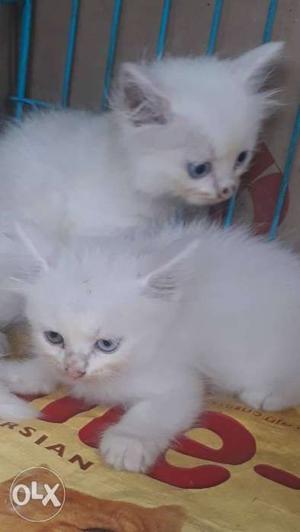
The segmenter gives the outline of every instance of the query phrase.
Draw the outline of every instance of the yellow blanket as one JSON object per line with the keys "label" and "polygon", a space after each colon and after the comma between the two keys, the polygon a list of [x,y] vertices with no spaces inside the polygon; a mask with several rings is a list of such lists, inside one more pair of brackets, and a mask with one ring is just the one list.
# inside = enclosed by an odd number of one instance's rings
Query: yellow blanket
{"label": "yellow blanket", "polygon": [[[215,398],[211,400],[201,421],[202,428],[195,428],[188,432],[158,462],[148,475],[117,472],[106,467],[95,447],[101,432],[121,414],[118,409],[105,410],[98,407],[90,409],[80,401],[68,398],[62,393],[33,400],[36,406],[44,410],[44,419],[28,421],[17,424],[0,421],[0,453],[1,459],[0,478],[2,494],[0,508],[0,532],[11,530],[55,531],[96,530],[119,532],[166,531],[200,531],[207,532],[234,531],[295,532],[300,530],[300,409],[270,414],[253,410],[233,401]],[[9,488],[14,477],[25,469],[45,463],[50,469],[59,473],[66,487],[66,503],[58,516],[44,524],[29,523],[15,513],[9,500]],[[113,501],[121,501],[115,507]]]}

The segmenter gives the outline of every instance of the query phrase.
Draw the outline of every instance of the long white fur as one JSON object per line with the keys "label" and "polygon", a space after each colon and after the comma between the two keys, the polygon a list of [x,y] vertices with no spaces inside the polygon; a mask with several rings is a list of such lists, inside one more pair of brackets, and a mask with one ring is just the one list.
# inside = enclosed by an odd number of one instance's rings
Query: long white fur
{"label": "long white fur", "polygon": [[[33,271],[27,261],[29,249],[25,252],[7,248],[6,226],[12,227],[17,219],[21,226],[35,223],[48,238],[54,239],[56,247],[76,235],[85,237],[136,226],[153,219],[162,220],[175,212],[179,204],[207,205],[223,200],[237,188],[241,173],[248,167],[250,156],[240,168],[235,167],[238,154],[242,151],[253,152],[263,119],[268,114],[272,99],[269,92],[260,91],[271,65],[276,61],[282,50],[282,43],[272,43],[260,47],[234,60],[219,60],[215,58],[169,59],[147,65],[124,65],[120,73],[118,89],[113,102],[113,111],[102,116],[81,112],[67,111],[33,114],[21,124],[11,124],[0,141],[1,176],[0,271],[1,279],[7,279],[8,264],[11,277],[18,277],[22,269],[28,273],[28,279],[41,268],[41,263]],[[0,320],[3,325],[22,316],[24,303],[8,281],[0,305]],[[186,166],[188,162],[201,163],[211,161],[213,170],[205,179],[193,180],[187,175]],[[9,380],[9,361],[3,361],[2,381]],[[167,301],[172,288],[164,286],[164,295]],[[43,296],[41,301],[47,309],[47,298]],[[3,340],[2,352],[8,348]],[[61,279],[67,273],[60,271]],[[16,404],[15,418],[19,414]],[[186,413],[186,425],[190,418]]]}
{"label": "long white fur", "polygon": [[[8,265],[12,272],[21,269],[25,259],[19,251],[8,250],[7,241],[1,234],[14,232],[16,220],[23,227],[38,226],[47,239],[54,238],[57,244],[75,235],[89,236],[120,231],[126,227],[140,226],[150,220],[162,220],[174,214],[180,201],[202,206],[225,199],[221,192],[224,187],[230,192],[238,185],[239,178],[250,162],[250,156],[239,169],[234,170],[236,157],[242,150],[253,151],[263,119],[270,109],[270,93],[260,90],[272,65],[281,54],[283,43],[271,43],[259,47],[234,60],[219,60],[215,58],[172,58],[144,65],[125,64],[121,69],[113,102],[113,111],[102,115],[72,111],[61,111],[30,114],[22,123],[10,125],[0,139],[0,176],[1,186],[0,205],[0,257],[5,257],[0,266],[0,278],[5,277]],[[190,161],[204,162],[214,161],[213,172],[203,179],[192,180],[187,173],[186,164]],[[4,324],[21,311],[17,306],[14,295],[10,304],[7,292],[0,307],[0,323]],[[16,262],[21,255],[21,264]]]}
{"label": "long white fur", "polygon": [[[230,393],[237,394],[252,407],[274,410],[288,407],[300,401],[300,331],[297,320],[300,308],[300,261],[298,256],[276,243],[267,243],[238,228],[226,230],[202,222],[191,226],[168,225],[163,229],[130,234],[125,237],[107,238],[70,244],[57,262],[25,289],[27,316],[31,326],[34,349],[43,364],[48,364],[57,375],[58,380],[70,385],[73,393],[95,403],[125,404],[127,412],[118,424],[106,431],[100,443],[100,449],[108,463],[116,467],[137,471],[146,469],[177,434],[190,426],[201,411],[203,402],[203,376],[208,377],[217,386]],[[94,347],[98,338],[121,338],[117,351],[106,356]],[[46,330],[58,331],[64,338],[64,347],[50,344],[43,335]],[[74,371],[83,373],[81,377],[74,379]]]}
{"label": "long white fur", "polygon": [[[0,210],[11,219],[33,222],[46,232],[65,239],[74,234],[91,235],[135,225],[172,214],[183,203],[200,206],[213,204],[228,198],[238,186],[240,175],[248,168],[263,121],[273,106],[272,93],[261,90],[265,80],[282,51],[283,43],[270,43],[261,46],[235,59],[220,60],[215,57],[183,58],[169,58],[147,64],[124,64],[120,71],[111,111],[101,115],[78,111],[60,111],[32,113],[21,123],[10,125],[0,139],[1,182]],[[212,171],[203,179],[191,179],[186,168],[188,162],[203,163],[208,161],[212,164]],[[236,167],[236,159],[243,150],[250,153],[244,163]]]}

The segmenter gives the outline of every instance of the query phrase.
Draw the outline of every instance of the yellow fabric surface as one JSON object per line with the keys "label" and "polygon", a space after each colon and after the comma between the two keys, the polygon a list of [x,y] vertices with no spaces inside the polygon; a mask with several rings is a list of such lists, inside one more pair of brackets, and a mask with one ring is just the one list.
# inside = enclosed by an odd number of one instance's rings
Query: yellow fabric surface
{"label": "yellow fabric surface", "polygon": [[[228,425],[223,436],[223,443],[217,432],[207,428],[195,428],[188,432],[189,439],[206,445],[209,453],[229,445],[229,455],[220,462],[199,458],[203,452],[201,448],[197,457],[187,456],[178,451],[169,450],[166,455],[166,461],[178,468],[188,469],[192,477],[197,466],[214,465],[218,475],[220,467],[228,479],[216,486],[190,489],[178,487],[146,475],[114,471],[105,466],[97,450],[80,441],[78,431],[88,424],[95,416],[102,416],[105,410],[98,407],[74,415],[64,422],[53,422],[42,420],[34,420],[13,424],[0,421],[0,455],[1,459],[0,482],[6,481],[27,468],[44,464],[60,474],[67,487],[100,499],[129,502],[148,507],[156,507],[164,505],[180,505],[185,511],[187,516],[182,530],[186,532],[199,530],[203,532],[232,531],[296,532],[300,530],[300,409],[271,414],[254,411],[239,403],[213,398],[208,405],[210,420],[218,426],[225,420]],[[260,475],[253,468],[262,464],[282,470],[295,476],[292,480],[293,488]],[[37,407],[41,408],[62,397],[62,393],[33,400]],[[231,462],[238,461],[243,463],[226,464],[226,459]],[[1,528],[0,520],[0,532],[8,532]],[[179,482],[182,469],[178,473]],[[200,479],[204,476],[199,470]],[[54,531],[55,518],[52,524]],[[256,451],[252,449],[256,443]]]}

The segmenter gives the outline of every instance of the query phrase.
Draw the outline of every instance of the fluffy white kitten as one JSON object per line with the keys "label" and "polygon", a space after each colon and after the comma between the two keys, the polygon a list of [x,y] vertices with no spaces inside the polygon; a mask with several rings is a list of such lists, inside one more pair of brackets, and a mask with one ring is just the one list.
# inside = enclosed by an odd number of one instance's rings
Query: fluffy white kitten
{"label": "fluffy white kitten", "polygon": [[137,233],[127,237],[109,238],[69,247],[56,262],[23,288],[27,302],[26,311],[31,327],[35,351],[57,376],[59,380],[71,385],[73,393],[92,402],[125,404],[127,411],[121,421],[106,431],[100,442],[100,450],[107,462],[115,467],[136,471],[146,469],[177,434],[191,426],[202,407],[202,375],[209,377],[217,387],[238,395],[252,407],[273,410],[289,407],[300,401],[300,331],[297,320],[300,309],[300,259],[277,243],[267,243],[236,228],[225,231],[215,226],[206,226],[203,222],[189,227],[169,226],[159,232]]}
{"label": "fluffy white kitten", "polygon": [[[16,219],[27,222],[36,222],[45,234],[54,235],[63,241],[74,235],[90,235],[126,226],[132,226],[145,220],[164,217],[174,210],[179,200],[196,205],[204,205],[224,200],[232,194],[238,185],[239,177],[249,163],[263,118],[267,115],[271,104],[270,93],[259,92],[270,66],[278,57],[283,47],[279,42],[259,47],[235,60],[221,61],[215,58],[185,59],[168,59],[148,65],[124,65],[119,76],[119,88],[114,99],[113,112],[100,116],[74,111],[42,113],[30,116],[21,124],[10,125],[0,143],[1,173],[1,230]],[[1,380],[8,383],[8,388],[3,387],[0,415],[11,417],[9,390],[24,393],[35,383],[28,381],[37,374],[28,370],[27,381],[14,378],[17,369],[5,361]],[[8,270],[13,277],[26,263],[10,245],[9,235],[2,234],[0,241],[0,267],[1,279],[5,278]],[[18,296],[7,291],[1,296],[0,323],[4,325],[21,316],[23,310]],[[3,334],[1,340],[1,353],[5,354],[8,348]],[[20,411],[15,417],[24,415],[25,403]]]}
{"label": "fluffy white kitten", "polygon": [[30,114],[22,123],[9,125],[0,142],[0,174],[1,186],[0,209],[11,219],[33,221],[46,231],[57,233],[64,238],[74,234],[90,235],[120,227],[131,226],[146,220],[164,217],[175,210],[181,202],[199,206],[212,204],[227,199],[237,189],[240,176],[248,167],[263,121],[272,106],[272,93],[261,90],[267,76],[282,50],[283,43],[270,43],[261,46],[235,59],[220,60],[215,57],[185,58],[171,58],[147,64],[124,64],[120,71],[111,111],[102,115],[70,110]]}

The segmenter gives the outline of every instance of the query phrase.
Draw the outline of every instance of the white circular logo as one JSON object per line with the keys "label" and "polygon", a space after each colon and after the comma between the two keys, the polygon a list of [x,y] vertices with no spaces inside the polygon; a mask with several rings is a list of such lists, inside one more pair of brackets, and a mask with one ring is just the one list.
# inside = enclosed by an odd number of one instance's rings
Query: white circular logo
{"label": "white circular logo", "polygon": [[46,467],[31,467],[18,474],[13,481],[10,488],[10,502],[15,512],[22,518],[28,521],[35,522],[43,522],[48,521],[56,517],[63,507],[65,500],[65,486],[60,476],[52,470]]}

